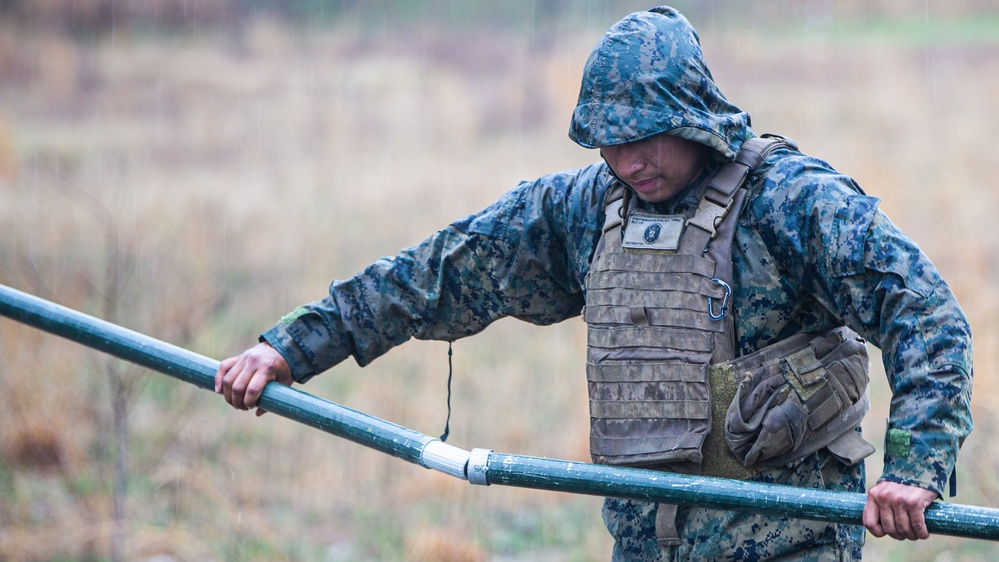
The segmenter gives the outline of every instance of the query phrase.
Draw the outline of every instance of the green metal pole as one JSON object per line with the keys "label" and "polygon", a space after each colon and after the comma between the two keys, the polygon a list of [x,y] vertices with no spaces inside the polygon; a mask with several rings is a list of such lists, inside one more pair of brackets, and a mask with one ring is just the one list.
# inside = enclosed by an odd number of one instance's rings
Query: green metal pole
{"label": "green metal pole", "polygon": [[[480,470],[485,472],[487,483],[590,495],[638,499],[719,509],[751,511],[827,522],[860,525],[866,494],[824,491],[738,480],[677,474],[522,456],[492,453]],[[926,511],[927,528],[931,533],[999,541],[999,509],[935,502]]]}
{"label": "green metal pole", "polygon": [[[0,284],[0,314],[23,323],[209,390],[214,390],[214,376],[220,362],[187,350]],[[266,386],[259,402],[261,407],[273,413],[414,463],[419,463],[422,450],[434,438],[279,384]]]}
{"label": "green metal pole", "polygon": [[[790,517],[860,525],[865,494],[836,492],[592,464],[496,453],[485,449],[466,451],[417,432],[276,383],[267,385],[258,404],[266,410],[407,461],[482,485],[494,484],[599,496],[619,497],[722,509],[763,512]],[[217,361],[0,284],[0,314],[23,323],[191,383],[205,389],[213,389]],[[937,502],[926,511],[927,527],[931,533],[999,541],[999,510]]]}

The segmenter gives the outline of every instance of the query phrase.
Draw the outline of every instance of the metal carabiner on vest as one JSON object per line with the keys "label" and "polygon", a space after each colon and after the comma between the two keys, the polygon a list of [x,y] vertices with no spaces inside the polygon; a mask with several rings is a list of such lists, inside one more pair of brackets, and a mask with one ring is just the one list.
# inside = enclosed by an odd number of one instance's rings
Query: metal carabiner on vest
{"label": "metal carabiner on vest", "polygon": [[725,294],[722,300],[719,313],[715,314],[714,309],[713,298],[709,296],[708,299],[708,313],[711,320],[716,321],[722,320],[727,315],[727,305],[732,292],[730,286],[722,280],[717,278],[712,278],[711,281],[718,284],[724,288]]}

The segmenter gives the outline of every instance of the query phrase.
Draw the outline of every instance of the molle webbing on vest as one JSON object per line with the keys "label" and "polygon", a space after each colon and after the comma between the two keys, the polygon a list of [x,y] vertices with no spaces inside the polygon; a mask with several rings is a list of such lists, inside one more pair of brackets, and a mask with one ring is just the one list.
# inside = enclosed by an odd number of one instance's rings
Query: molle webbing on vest
{"label": "molle webbing on vest", "polygon": [[665,327],[642,325],[624,326],[614,329],[604,329],[596,328],[589,330],[588,339],[588,345],[595,348],[648,348],[653,349],[662,348],[699,353],[710,353],[713,348],[711,335],[696,330],[676,329]]}
{"label": "molle webbing on vest", "polygon": [[[736,221],[746,194],[742,186],[750,170],[761,161],[765,148],[781,142],[752,139],[745,143],[745,154],[724,166],[700,188],[698,209],[690,216],[664,217],[657,224],[656,217],[633,209],[622,185],[615,188],[607,196],[605,225],[587,279],[587,301],[583,316],[588,324],[588,379],[591,419],[591,453],[596,463],[660,467],[693,473],[702,469],[704,443],[712,429],[712,407],[709,365],[734,359],[734,323],[726,308],[731,290],[731,247]],[[667,246],[657,241],[661,233],[671,232],[678,219],[685,223],[673,251],[658,249]],[[623,237],[633,215],[642,218],[633,227],[647,230]],[[646,248],[640,246],[643,238],[651,244]]]}

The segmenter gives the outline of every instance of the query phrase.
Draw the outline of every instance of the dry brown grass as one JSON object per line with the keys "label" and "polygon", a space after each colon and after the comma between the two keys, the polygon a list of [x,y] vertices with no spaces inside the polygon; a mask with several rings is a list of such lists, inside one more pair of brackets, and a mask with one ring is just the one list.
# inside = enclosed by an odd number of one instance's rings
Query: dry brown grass
{"label": "dry brown grass", "polygon": [[[523,179],[592,162],[597,155],[573,146],[564,136],[585,55],[609,20],[550,36],[547,50],[520,34],[491,30],[408,29],[390,20],[371,29],[339,28],[303,33],[263,17],[235,33],[226,28],[154,37],[125,33],[88,41],[3,27],[0,37],[0,281],[217,357],[237,352],[286,310],[323,295],[326,285],[488,203]],[[498,488],[478,489],[271,416],[256,419],[234,413],[213,397],[156,375],[139,378],[129,408],[128,488],[122,559],[363,560],[607,560],[610,546],[599,519],[599,499]],[[926,37],[894,43],[876,34],[857,43],[822,21],[775,29],[752,17],[735,27],[720,16],[697,21],[710,65],[729,98],[752,112],[757,130],[783,132],[857,179],[936,261],[966,308],[976,336],[976,430],[961,455],[961,502],[999,506],[999,462],[987,440],[994,428],[999,305],[992,276],[999,267],[999,245],[988,231],[999,208],[993,148],[999,128],[999,47],[994,44],[953,44]],[[6,321],[0,325],[0,560],[107,559],[113,534],[111,400],[106,358]],[[457,446],[572,459],[587,458],[583,324],[538,328],[504,320],[478,337],[456,343],[452,439]],[[430,434],[440,434],[445,416],[446,344],[413,341],[363,371],[348,363],[311,383],[306,390]],[[995,553],[990,544],[936,537],[918,548],[872,539],[867,550],[873,560],[969,560]],[[881,381],[867,434],[878,442],[888,401]]]}

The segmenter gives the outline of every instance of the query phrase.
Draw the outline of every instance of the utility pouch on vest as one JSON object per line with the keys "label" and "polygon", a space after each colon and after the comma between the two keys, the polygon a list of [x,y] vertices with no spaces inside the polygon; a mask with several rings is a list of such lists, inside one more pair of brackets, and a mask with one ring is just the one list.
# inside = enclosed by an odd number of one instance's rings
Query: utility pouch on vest
{"label": "utility pouch on vest", "polygon": [[869,409],[868,382],[869,361],[865,341],[849,328],[841,327],[822,333],[800,333],[756,352],[716,366],[731,373],[738,385],[734,399],[729,406],[724,421],[725,438],[731,451],[743,465],[756,471],[788,464],[826,446],[843,462],[854,464],[874,452],[874,448],[854,431]]}

